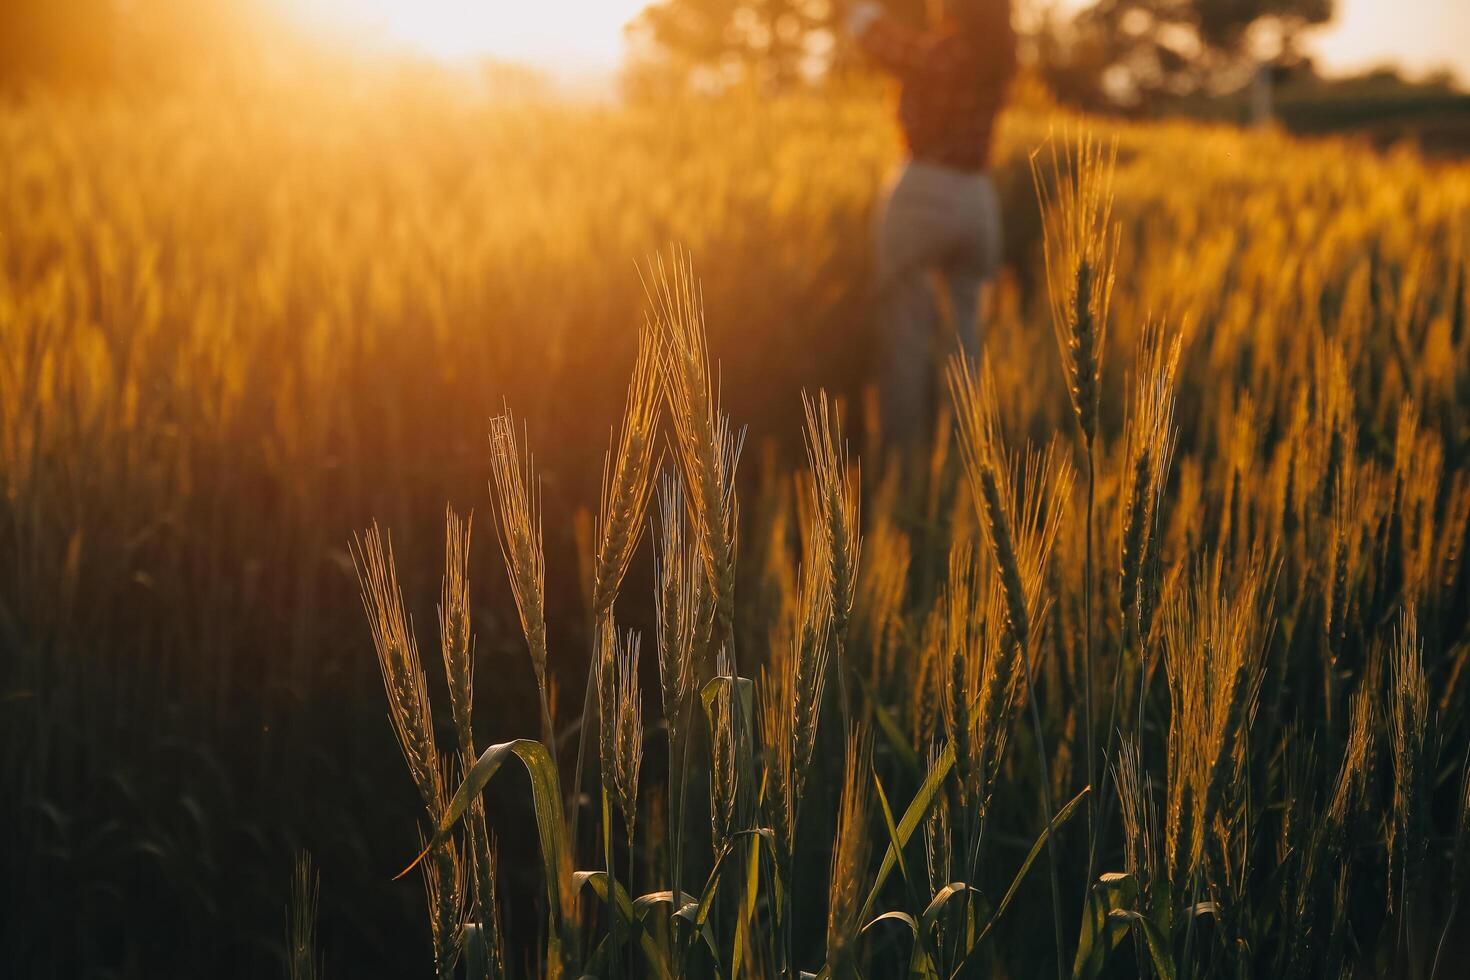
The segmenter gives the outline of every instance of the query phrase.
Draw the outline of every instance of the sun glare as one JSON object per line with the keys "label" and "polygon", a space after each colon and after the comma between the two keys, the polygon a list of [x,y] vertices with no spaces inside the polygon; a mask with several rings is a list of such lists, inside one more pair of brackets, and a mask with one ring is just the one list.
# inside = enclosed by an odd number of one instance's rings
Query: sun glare
{"label": "sun glare", "polygon": [[621,52],[623,26],[646,4],[647,0],[435,0],[289,0],[314,24],[362,39],[394,43],[446,61],[483,56],[523,61],[604,64],[616,62]]}

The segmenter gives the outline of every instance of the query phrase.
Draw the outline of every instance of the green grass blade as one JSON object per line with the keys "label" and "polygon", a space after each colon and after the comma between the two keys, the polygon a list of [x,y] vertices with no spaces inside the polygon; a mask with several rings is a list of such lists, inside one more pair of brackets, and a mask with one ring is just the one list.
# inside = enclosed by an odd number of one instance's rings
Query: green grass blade
{"label": "green grass blade", "polygon": [[883,886],[894,867],[899,862],[901,849],[906,846],[934,803],[946,777],[954,762],[954,752],[952,744],[947,746],[931,768],[896,828],[896,835],[886,850],[873,885],[864,903],[859,919],[867,920]]}
{"label": "green grass blade", "polygon": [[740,976],[744,960],[744,951],[751,936],[750,925],[759,892],[759,868],[760,840],[754,837],[750,842],[749,857],[746,863],[746,872],[742,900],[738,906],[739,912],[736,924],[736,935],[732,958],[732,980]]}
{"label": "green grass blade", "polygon": [[922,771],[918,757],[909,743],[908,737],[901,729],[887,708],[878,701],[871,687],[858,672],[853,671],[849,673],[857,680],[860,692],[886,738],[895,755],[907,770],[916,778],[920,776]]}
{"label": "green grass blade", "polygon": [[1155,924],[1145,916],[1135,911],[1126,909],[1114,909],[1108,913],[1108,922],[1118,924],[1120,934],[1125,934],[1129,926],[1137,926],[1142,930],[1155,969],[1163,980],[1177,980],[1177,970],[1172,951],[1167,940]]}
{"label": "green grass blade", "polygon": [[[617,916],[637,931],[639,947],[655,976],[665,980],[671,977],[666,959],[650,932],[642,926],[642,916],[635,916],[635,907],[621,883],[614,882],[612,891],[616,905],[611,907]],[[609,900],[608,878],[605,871],[579,871],[573,875],[575,888],[591,887],[595,895],[606,905]]]}
{"label": "green grass blade", "polygon": [[899,833],[894,821],[890,805],[878,774],[874,770],[873,777],[881,810],[889,837],[890,847],[894,850],[901,875],[906,884],[911,884],[903,854],[903,843],[899,838]]}
{"label": "green grass blade", "polygon": [[[1133,904],[1137,895],[1137,883],[1131,875],[1108,873],[1101,876],[1089,891],[1072,972],[1074,980],[1096,976],[1101,970],[1107,954],[1121,939],[1120,933],[1111,926],[1108,917],[1111,910],[1125,908]],[[1106,935],[1106,942],[1101,941]]]}
{"label": "green grass blade", "polygon": [[977,937],[975,945],[979,944],[1005,912],[1031,867],[1041,853],[1049,836],[1057,831],[1077,810],[1084,799],[1090,791],[1090,787],[1085,787],[1057,813],[1047,828],[1043,829],[1037,838],[990,919]]}

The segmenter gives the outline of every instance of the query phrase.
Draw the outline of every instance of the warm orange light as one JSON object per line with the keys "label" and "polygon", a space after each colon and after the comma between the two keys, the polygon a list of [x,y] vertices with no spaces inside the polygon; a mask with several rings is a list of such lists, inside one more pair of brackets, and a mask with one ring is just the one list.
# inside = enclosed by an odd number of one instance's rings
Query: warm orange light
{"label": "warm orange light", "polygon": [[361,37],[388,40],[445,60],[485,56],[545,63],[575,62],[611,64],[621,55],[622,28],[646,4],[648,0],[286,0],[313,23]]}

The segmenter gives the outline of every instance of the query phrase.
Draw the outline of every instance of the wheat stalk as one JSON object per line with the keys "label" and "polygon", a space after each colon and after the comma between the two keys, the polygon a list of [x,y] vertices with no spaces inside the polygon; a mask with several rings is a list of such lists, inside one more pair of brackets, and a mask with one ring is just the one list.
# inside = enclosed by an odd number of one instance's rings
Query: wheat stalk
{"label": "wheat stalk", "polygon": [[317,948],[316,928],[318,916],[320,885],[320,876],[313,866],[310,853],[303,851],[298,854],[293,871],[288,909],[287,952],[289,980],[316,980],[323,974]]}
{"label": "wheat stalk", "polygon": [[976,569],[972,552],[966,543],[960,542],[952,546],[944,598],[944,649],[947,661],[947,683],[941,685],[941,713],[946,735],[954,747],[956,780],[961,808],[966,807],[978,783],[978,754],[974,747],[974,717],[972,712],[980,698],[979,644],[975,643],[972,634],[981,624],[976,615],[975,585]]}
{"label": "wheat stalk", "polygon": [[479,949],[478,954],[482,960],[480,976],[487,978],[507,977],[504,959],[505,941],[502,929],[497,883],[498,877],[498,860],[494,841],[487,825],[483,803],[477,799],[466,816],[466,837],[469,854],[469,874],[473,892],[474,912],[473,921],[478,931]]}
{"label": "wheat stalk", "polygon": [[443,796],[442,783],[426,683],[416,643],[405,612],[390,543],[374,524],[356,543],[354,556],[362,597],[386,693],[394,732],[413,780],[428,810],[435,813]]}
{"label": "wheat stalk", "polygon": [[451,840],[429,848],[430,860],[421,863],[423,881],[433,943],[436,975],[441,980],[452,978],[462,950],[464,910],[464,897],[466,893],[466,870]]}
{"label": "wheat stalk", "polygon": [[[962,353],[951,358],[947,374],[955,408],[962,455],[976,511],[982,516],[991,557],[998,571],[1005,602],[1005,630],[1000,642],[1013,645],[1024,669],[1031,717],[1036,741],[1044,819],[1049,826],[1053,812],[1044,736],[1030,657],[1031,630],[1043,613],[1042,583],[1062,518],[1061,502],[1071,494],[1072,471],[1051,446],[1042,454],[1027,452],[1024,462],[1006,463],[993,375],[986,361],[976,373]],[[1062,975],[1063,946],[1057,860],[1053,835],[1047,836],[1058,975]]]}
{"label": "wheat stalk", "polygon": [[1424,673],[1416,610],[1411,606],[1403,611],[1395,636],[1390,657],[1389,724],[1393,776],[1391,820],[1388,825],[1387,841],[1390,871],[1388,878],[1388,909],[1393,911],[1395,894],[1407,906],[1407,883],[1415,865],[1421,841],[1418,829],[1419,811],[1424,794],[1421,766],[1428,719],[1428,690]]}
{"label": "wheat stalk", "polygon": [[738,788],[738,768],[737,764],[738,738],[735,703],[737,699],[732,691],[734,681],[726,658],[722,653],[717,660],[717,669],[721,677],[731,677],[730,682],[720,684],[711,703],[710,716],[711,776],[710,780],[711,802],[711,842],[714,853],[719,856],[729,847],[734,828]]}
{"label": "wheat stalk", "polygon": [[836,629],[832,598],[834,590],[830,584],[830,558],[822,552],[822,544],[829,539],[823,525],[812,522],[808,529],[806,554],[800,571],[796,631],[792,641],[788,690],[793,718],[793,755],[798,799],[816,747],[821,708]]}
{"label": "wheat stalk", "polygon": [[734,567],[738,510],[733,478],[744,436],[733,433],[728,417],[721,410],[710,367],[701,297],[686,255],[676,252],[666,267],[661,258],[654,269],[655,322],[662,338],[664,390],[674,430],[675,455],[684,479],[692,526],[696,529],[707,582],[709,648],[717,653],[731,646],[734,600]]}
{"label": "wheat stalk", "polygon": [[643,734],[641,703],[637,672],[641,642],[639,636],[631,631],[620,640],[612,623],[606,620],[600,633],[599,698],[601,761],[604,786],[622,814],[630,848],[636,819],[639,771],[641,767]]}
{"label": "wheat stalk", "polygon": [[468,589],[468,560],[472,519],[462,519],[451,509],[446,509],[446,528],[445,570],[438,613],[442,652],[450,696],[451,708],[462,764],[467,767],[473,764],[475,753],[471,715],[473,703],[473,648]]}
{"label": "wheat stalk", "polygon": [[1122,477],[1124,488],[1122,511],[1124,517],[1120,545],[1119,598],[1125,622],[1139,627],[1141,587],[1150,539],[1156,535],[1157,516],[1175,440],[1173,422],[1176,377],[1181,348],[1180,334],[1168,331],[1162,321],[1148,321],[1142,330],[1136,362],[1138,366],[1125,425]]}
{"label": "wheat stalk", "polygon": [[[468,773],[477,757],[472,722],[474,663],[474,641],[471,623],[468,581],[468,564],[473,518],[461,518],[450,508],[446,508],[445,565],[438,614],[441,646],[462,773]],[[504,976],[503,949],[496,882],[496,863],[482,797],[472,801],[465,819],[468,874],[479,950],[467,959],[486,977]]]}
{"label": "wheat stalk", "polygon": [[695,661],[700,637],[698,617],[701,583],[700,553],[687,533],[683,487],[677,476],[665,476],[660,483],[659,533],[656,560],[658,580],[655,596],[656,642],[663,709],[672,751],[679,742],[696,679]]}
{"label": "wheat stalk", "polygon": [[683,849],[684,806],[689,762],[687,734],[693,709],[700,628],[699,618],[702,571],[698,549],[687,533],[682,485],[677,476],[666,476],[660,481],[659,510],[660,533],[655,554],[659,580],[655,594],[656,643],[660,680],[660,693],[669,747],[670,862],[673,894],[680,895]]}
{"label": "wheat stalk", "polygon": [[[1096,460],[1102,365],[1120,225],[1111,221],[1113,175],[1116,158],[1116,141],[1106,152],[1086,133],[1075,147],[1072,171],[1064,174],[1054,140],[1051,144],[1051,177],[1057,188],[1054,196],[1038,162],[1038,151],[1029,158],[1040,203],[1044,228],[1043,243],[1053,327],[1074,413],[1083,438],[1086,461],[1086,515],[1083,578],[1084,607],[1083,744],[1089,786],[1097,787],[1093,697],[1095,693],[1092,598],[1094,589],[1093,554],[1095,528]],[[1096,830],[1097,797],[1095,793],[1088,798],[1088,824]],[[1090,847],[1087,878],[1091,879],[1093,855]]]}
{"label": "wheat stalk", "polygon": [[856,588],[858,567],[862,544],[858,489],[859,477],[856,467],[849,464],[847,445],[842,433],[840,417],[830,404],[825,391],[821,391],[813,398],[803,393],[806,447],[811,475],[814,510],[824,529],[829,568],[827,579],[830,596],[831,623],[844,725],[850,725],[850,708],[846,682],[847,665],[845,656]]}
{"label": "wheat stalk", "polygon": [[983,519],[987,545],[998,572],[1006,600],[1006,626],[1023,651],[1030,642],[1033,624],[1042,613],[1044,573],[1064,517],[1061,502],[1070,496],[1073,480],[1072,469],[1052,447],[1008,460],[1000,426],[994,376],[987,361],[976,370],[962,354],[954,356],[946,370],[955,407],[961,453],[976,510]]}
{"label": "wheat stalk", "polygon": [[1044,228],[1043,243],[1051,317],[1075,415],[1089,450],[1097,436],[1100,378],[1115,271],[1120,225],[1112,220],[1113,186],[1117,149],[1116,138],[1105,147],[1089,133],[1083,133],[1064,161],[1058,154],[1056,140],[1050,141],[1050,173],[1043,173],[1039,149],[1029,157],[1033,180],[1039,199]]}
{"label": "wheat stalk", "polygon": [[[1173,425],[1176,372],[1181,349],[1180,334],[1170,335],[1162,321],[1148,321],[1142,330],[1136,360],[1137,368],[1125,423],[1123,461],[1120,478],[1123,488],[1119,567],[1119,603],[1125,644],[1130,624],[1138,644],[1139,676],[1134,751],[1142,752],[1148,671],[1148,640],[1160,588],[1162,553],[1160,514],[1176,437]],[[1122,695],[1124,657],[1121,648],[1114,665],[1103,758],[1108,765],[1118,733],[1116,722]],[[1090,836],[1087,878],[1091,881],[1102,826],[1097,822]],[[1102,810],[1105,800],[1094,801]]]}
{"label": "wheat stalk", "polygon": [[[601,498],[596,533],[597,544],[590,577],[594,636],[611,617],[613,605],[639,540],[653,487],[652,475],[658,415],[661,354],[659,334],[651,322],[646,322],[638,337],[638,347],[616,444],[604,457]],[[575,846],[589,717],[594,690],[597,657],[595,651],[587,674],[572,796],[568,803],[570,834]]]}
{"label": "wheat stalk", "polygon": [[867,732],[860,728],[848,732],[842,792],[832,856],[829,888],[826,945],[828,973],[836,980],[851,980],[857,976],[857,952],[855,947],[860,925],[859,919],[871,845],[868,822],[872,775],[872,742]]}
{"label": "wheat stalk", "polygon": [[548,697],[548,660],[545,612],[545,573],[541,515],[540,486],[529,449],[523,455],[517,440],[515,421],[508,408],[503,414],[492,419],[490,425],[492,483],[491,493],[496,505],[498,539],[506,566],[518,615],[529,653],[540,699],[543,741],[554,759],[556,747]]}
{"label": "wheat stalk", "polygon": [[660,394],[658,371],[662,359],[657,333],[650,322],[640,333],[637,353],[615,451],[610,450],[604,460],[602,503],[599,515],[593,593],[594,621],[600,621],[610,610],[637,545],[653,487],[652,473]]}

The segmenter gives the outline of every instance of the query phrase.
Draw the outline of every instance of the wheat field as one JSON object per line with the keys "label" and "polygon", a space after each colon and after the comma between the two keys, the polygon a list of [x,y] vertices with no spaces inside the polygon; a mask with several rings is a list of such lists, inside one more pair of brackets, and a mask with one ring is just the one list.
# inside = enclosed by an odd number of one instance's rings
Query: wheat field
{"label": "wheat field", "polygon": [[0,110],[0,816],[6,835],[0,972],[20,976],[1220,976],[1457,976],[1470,863],[1465,661],[1470,649],[1470,324],[1470,167],[1267,132],[1084,119],[1029,102],[1004,117],[995,169],[1004,204],[1008,261],[987,313],[983,361],[944,363],[934,443],[908,455],[886,451],[871,406],[870,226],[883,181],[900,153],[883,102],[871,93],[620,106],[490,102],[406,79],[317,93],[183,95],[157,104],[47,97]]}

